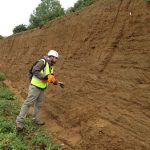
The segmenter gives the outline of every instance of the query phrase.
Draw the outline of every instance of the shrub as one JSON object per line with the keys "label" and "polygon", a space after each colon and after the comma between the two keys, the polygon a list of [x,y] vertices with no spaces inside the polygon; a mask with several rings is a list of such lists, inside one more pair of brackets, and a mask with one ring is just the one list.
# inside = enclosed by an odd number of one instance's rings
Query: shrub
{"label": "shrub", "polygon": [[21,24],[17,26],[13,29],[13,32],[14,34],[24,31],[28,30],[27,29],[26,25],[22,24]]}
{"label": "shrub", "polygon": [[0,36],[0,40],[4,39],[4,38],[1,34]]}
{"label": "shrub", "polygon": [[0,73],[0,81],[2,81],[6,79],[5,74],[1,72]]}
{"label": "shrub", "polygon": [[66,13],[75,12],[80,10],[84,7],[91,5],[94,1],[92,0],[78,0],[74,5],[73,7],[68,8],[68,11],[67,9]]}

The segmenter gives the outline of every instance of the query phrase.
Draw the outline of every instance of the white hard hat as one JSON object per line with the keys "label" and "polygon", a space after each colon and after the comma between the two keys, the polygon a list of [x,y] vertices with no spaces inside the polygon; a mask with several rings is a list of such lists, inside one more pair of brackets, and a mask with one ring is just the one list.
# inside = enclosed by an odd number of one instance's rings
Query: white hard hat
{"label": "white hard hat", "polygon": [[59,56],[58,52],[54,50],[50,50],[48,53],[48,56],[53,56],[58,58]]}

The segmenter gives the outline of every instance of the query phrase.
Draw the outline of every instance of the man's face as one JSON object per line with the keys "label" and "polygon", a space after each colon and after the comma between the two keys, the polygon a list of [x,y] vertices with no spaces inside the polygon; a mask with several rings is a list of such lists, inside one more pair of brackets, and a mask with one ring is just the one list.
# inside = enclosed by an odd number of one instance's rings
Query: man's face
{"label": "man's face", "polygon": [[53,56],[51,60],[52,63],[55,64],[57,62],[58,58]]}

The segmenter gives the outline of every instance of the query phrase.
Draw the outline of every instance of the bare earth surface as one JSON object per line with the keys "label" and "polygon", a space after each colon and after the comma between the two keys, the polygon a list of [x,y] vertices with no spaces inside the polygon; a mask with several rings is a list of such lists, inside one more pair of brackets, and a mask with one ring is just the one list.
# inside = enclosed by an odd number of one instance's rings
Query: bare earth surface
{"label": "bare earth surface", "polygon": [[45,93],[45,101],[43,104],[41,114],[42,119],[46,121],[48,130],[60,141],[66,145],[66,150],[150,150],[150,5],[143,0],[98,0],[97,2],[79,12],[62,17],[50,22],[41,28],[18,34],[11,36],[0,42],[0,70],[6,73],[8,81],[5,83],[18,91],[18,94],[25,98],[27,94],[28,86],[28,71],[33,62],[40,58],[47,53],[49,49],[58,49],[60,54],[60,58],[55,68],[56,78],[65,82],[66,88],[62,89],[56,86],[50,86]]}

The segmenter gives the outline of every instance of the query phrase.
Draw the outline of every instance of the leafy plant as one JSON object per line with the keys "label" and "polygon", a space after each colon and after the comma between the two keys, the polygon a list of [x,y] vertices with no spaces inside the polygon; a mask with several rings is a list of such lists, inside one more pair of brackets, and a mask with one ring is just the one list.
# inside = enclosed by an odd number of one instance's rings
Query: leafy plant
{"label": "leafy plant", "polygon": [[78,0],[74,5],[73,7],[68,8],[67,12],[66,10],[67,13],[74,12],[78,11],[87,6],[91,5],[94,1],[92,0]]}
{"label": "leafy plant", "polygon": [[6,79],[6,77],[4,73],[0,72],[0,81],[2,81]]}
{"label": "leafy plant", "polygon": [[17,26],[13,29],[13,34],[15,34],[21,32],[28,30],[27,29],[26,25],[22,24],[21,24]]}

